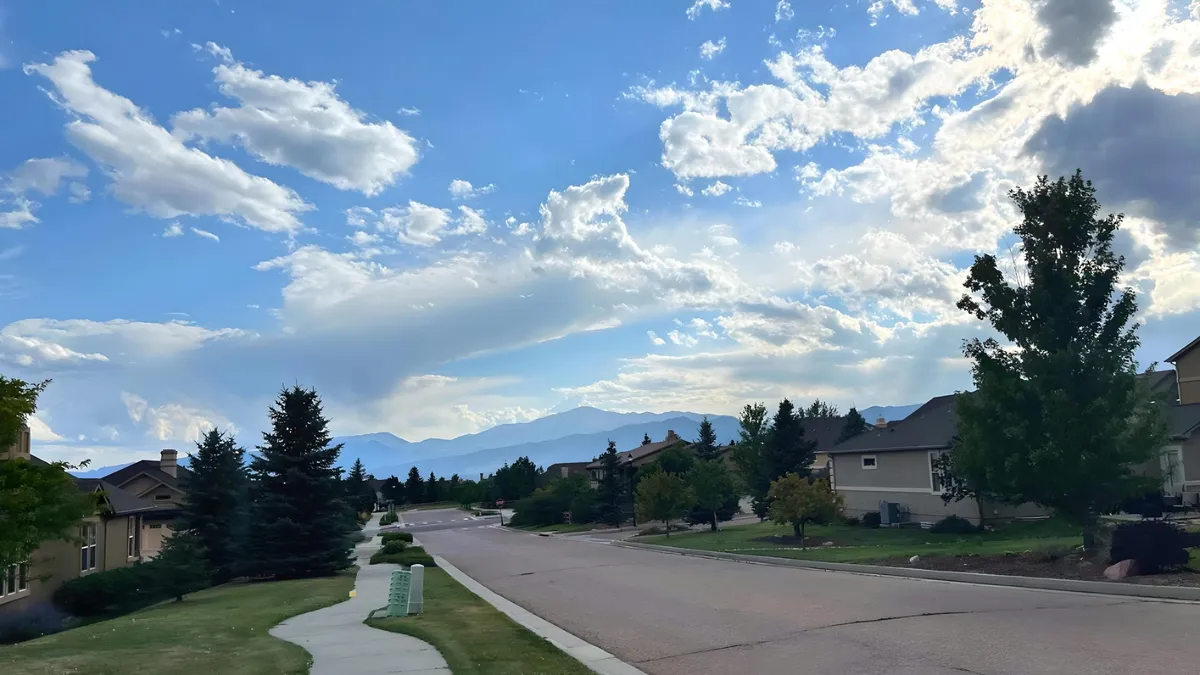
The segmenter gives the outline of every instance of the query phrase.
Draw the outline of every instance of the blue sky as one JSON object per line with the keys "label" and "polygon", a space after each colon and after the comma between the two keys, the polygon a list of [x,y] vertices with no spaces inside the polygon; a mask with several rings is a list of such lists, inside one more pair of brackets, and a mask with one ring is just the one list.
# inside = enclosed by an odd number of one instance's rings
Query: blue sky
{"label": "blue sky", "polygon": [[[0,149],[0,368],[9,376],[53,379],[33,426],[44,456],[112,463],[167,446],[185,447],[206,427],[232,428],[253,444],[278,386],[295,382],[319,388],[337,434],[388,430],[410,439],[461,434],[582,404],[621,410],[733,412],[753,400],[823,397],[842,406],[909,403],[970,385],[958,344],[983,329],[953,307],[974,254],[1005,250],[1015,221],[1005,193],[1043,173],[1082,165],[1106,207],[1129,216],[1120,244],[1131,262],[1126,281],[1140,290],[1145,362],[1160,360],[1200,332],[1196,223],[1185,216],[1200,190],[1155,191],[1156,171],[1180,186],[1200,183],[1197,155],[1171,149],[1200,144],[1197,10],[1186,3],[1145,0],[874,0],[805,3],[729,1],[293,4],[287,11],[249,2],[59,4],[0,1],[0,124],[9,131]],[[1178,161],[1147,163],[1157,147]]]}

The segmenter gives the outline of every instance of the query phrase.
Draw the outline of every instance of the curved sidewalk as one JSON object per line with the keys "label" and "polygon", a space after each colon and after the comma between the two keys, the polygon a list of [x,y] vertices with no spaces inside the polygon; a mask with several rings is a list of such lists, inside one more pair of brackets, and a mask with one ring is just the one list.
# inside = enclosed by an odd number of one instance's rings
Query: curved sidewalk
{"label": "curved sidewalk", "polygon": [[356,596],[338,604],[288,619],[270,630],[271,635],[303,647],[314,657],[311,675],[379,675],[401,673],[416,675],[447,675],[451,672],[442,656],[434,647],[414,637],[372,628],[363,623],[372,610],[386,605],[391,572],[399,567],[395,565],[369,565],[368,558],[379,547],[378,522],[380,515],[376,515],[363,532],[374,535],[372,539],[356,546],[359,569],[355,582]]}

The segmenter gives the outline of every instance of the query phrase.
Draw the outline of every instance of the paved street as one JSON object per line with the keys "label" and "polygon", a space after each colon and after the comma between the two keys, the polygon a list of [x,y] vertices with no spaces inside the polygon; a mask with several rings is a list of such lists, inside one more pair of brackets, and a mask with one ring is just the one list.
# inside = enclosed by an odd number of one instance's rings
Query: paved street
{"label": "paved street", "polygon": [[[654,675],[747,675],[793,673],[842,675],[1047,674],[1173,675],[1193,671],[1200,660],[1200,642],[1193,637],[1200,623],[1200,605],[856,575],[693,558],[622,548],[587,538],[541,537],[486,527],[431,529],[420,535],[423,544],[499,594]],[[422,517],[428,522],[440,519],[432,510]]]}
{"label": "paved street", "polygon": [[399,512],[401,519],[400,523],[384,528],[386,532],[393,529],[415,533],[447,529],[470,528],[486,527],[499,524],[499,516],[473,517],[466,512],[459,510],[446,509],[444,510],[415,510]]}

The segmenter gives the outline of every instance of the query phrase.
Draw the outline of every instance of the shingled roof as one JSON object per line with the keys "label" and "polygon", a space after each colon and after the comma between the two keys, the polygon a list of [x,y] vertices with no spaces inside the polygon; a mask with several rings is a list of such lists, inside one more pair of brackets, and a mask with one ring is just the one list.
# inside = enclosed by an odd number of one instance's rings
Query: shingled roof
{"label": "shingled roof", "polygon": [[1172,406],[1167,409],[1167,438],[1173,440],[1186,438],[1195,433],[1200,432],[1200,403]]}
{"label": "shingled roof", "polygon": [[82,492],[90,492],[101,491],[104,499],[115,515],[123,515],[156,510],[156,504],[136,496],[102,479],[88,478],[75,478],[76,484]]}
{"label": "shingled roof", "polygon": [[144,474],[175,490],[183,491],[180,481],[190,479],[191,471],[180,464],[176,467],[177,476],[172,476],[161,469],[159,460],[142,460],[104,476],[102,480],[117,486],[122,486],[140,475]]}
{"label": "shingled roof", "polygon": [[[691,445],[689,442],[677,436],[669,437],[665,440],[642,445],[632,450],[617,452],[618,464],[628,464],[676,445]],[[602,460],[598,459],[586,465],[588,469],[597,469],[602,468]]]}
{"label": "shingled roof", "polygon": [[933,398],[902,420],[895,423],[889,423],[886,428],[870,430],[834,446],[828,453],[833,454],[919,450],[932,450],[949,448],[956,433],[955,394]]}

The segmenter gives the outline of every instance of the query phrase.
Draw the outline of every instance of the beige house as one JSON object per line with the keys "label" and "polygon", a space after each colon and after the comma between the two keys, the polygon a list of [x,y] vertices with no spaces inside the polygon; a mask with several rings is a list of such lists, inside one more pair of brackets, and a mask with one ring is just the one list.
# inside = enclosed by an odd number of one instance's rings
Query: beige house
{"label": "beige house", "polygon": [[[65,533],[64,539],[47,541],[32,554],[27,562],[9,567],[0,573],[0,614],[19,612],[42,602],[47,602],[55,589],[66,581],[85,575],[129,565],[140,560],[142,553],[142,518],[155,510],[155,505],[100,479],[75,479],[80,491],[95,492],[100,496],[100,507],[96,514],[83,520],[75,530]],[[46,464],[31,453],[29,431],[26,427],[15,446],[0,454],[0,461],[27,461]]]}
{"label": "beige house", "polygon": [[153,504],[154,510],[143,518],[142,529],[143,556],[150,560],[160,552],[163,542],[170,534],[170,524],[178,515],[184,494],[184,484],[191,476],[191,472],[178,464],[178,452],[173,449],[163,449],[158,460],[141,460],[105,476],[104,481]]}
{"label": "beige house", "polygon": [[1164,479],[1163,490],[1169,496],[1175,496],[1182,502],[1188,504],[1200,504],[1200,337],[1165,360],[1176,367],[1176,371],[1166,371],[1163,377],[1165,386],[1169,387],[1172,379],[1175,387],[1175,400],[1168,406],[1167,425],[1168,443],[1162,456],[1160,465]]}

